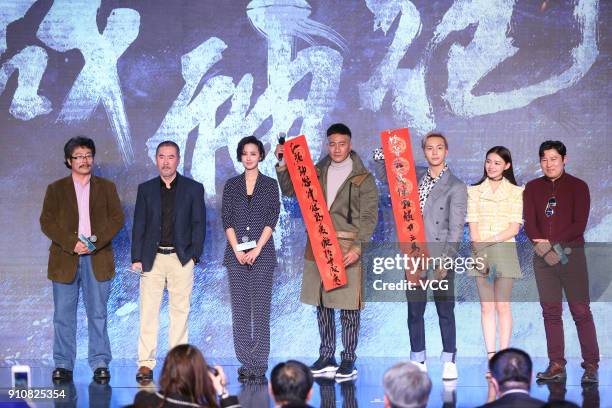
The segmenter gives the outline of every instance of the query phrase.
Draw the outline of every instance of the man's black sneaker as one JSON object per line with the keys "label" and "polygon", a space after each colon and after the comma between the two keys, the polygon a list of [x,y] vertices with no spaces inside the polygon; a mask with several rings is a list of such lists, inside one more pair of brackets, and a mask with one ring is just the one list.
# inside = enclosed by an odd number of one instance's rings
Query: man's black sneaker
{"label": "man's black sneaker", "polygon": [[100,367],[94,370],[93,380],[97,382],[103,382],[107,383],[110,380],[111,376],[109,371],[108,368],[104,367]]}
{"label": "man's black sneaker", "polygon": [[335,377],[337,382],[347,381],[353,379],[357,374],[357,370],[353,361],[343,360],[340,365],[339,369],[336,371],[336,375]]}
{"label": "man's black sneaker", "polygon": [[110,380],[110,371],[108,371],[108,368],[104,367],[98,367],[94,372],[94,378],[92,378],[96,381],[105,380]]}
{"label": "man's black sneaker", "polygon": [[314,374],[335,373],[338,369],[338,367],[335,358],[331,357],[331,358],[318,357],[320,358],[313,364],[310,367],[311,372]]}

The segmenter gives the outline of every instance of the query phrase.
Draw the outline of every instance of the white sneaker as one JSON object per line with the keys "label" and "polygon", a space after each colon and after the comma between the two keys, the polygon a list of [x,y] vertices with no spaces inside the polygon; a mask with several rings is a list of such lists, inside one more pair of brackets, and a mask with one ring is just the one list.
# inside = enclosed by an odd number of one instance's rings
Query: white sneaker
{"label": "white sneaker", "polygon": [[458,374],[456,364],[452,362],[445,362],[443,366],[443,370],[442,377],[443,380],[454,380],[458,378]]}
{"label": "white sneaker", "polygon": [[426,362],[420,363],[421,362],[412,361],[411,362],[419,368],[421,372],[427,373],[428,370],[427,369]]}

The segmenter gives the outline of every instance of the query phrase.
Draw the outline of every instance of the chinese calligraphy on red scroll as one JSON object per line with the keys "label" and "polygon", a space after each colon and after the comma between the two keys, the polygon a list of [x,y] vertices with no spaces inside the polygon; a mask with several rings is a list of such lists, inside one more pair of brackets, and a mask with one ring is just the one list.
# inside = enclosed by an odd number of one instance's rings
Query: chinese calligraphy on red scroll
{"label": "chinese calligraphy on red scroll", "polygon": [[290,176],[303,217],[314,256],[323,284],[324,290],[329,291],[345,285],[347,280],[343,262],[343,258],[334,226],[325,201],[325,197],[317,176],[317,172],[310,155],[305,136],[303,135],[285,142],[285,158]]}

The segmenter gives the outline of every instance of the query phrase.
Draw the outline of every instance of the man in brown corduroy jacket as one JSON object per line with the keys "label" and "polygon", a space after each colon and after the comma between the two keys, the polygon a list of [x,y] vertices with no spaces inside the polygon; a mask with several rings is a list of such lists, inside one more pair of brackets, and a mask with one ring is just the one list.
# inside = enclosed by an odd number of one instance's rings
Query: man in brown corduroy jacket
{"label": "man in brown corduroy jacket", "polygon": [[[71,171],[71,175],[56,181],[47,187],[40,222],[42,231],[51,241],[48,268],[48,277],[53,283],[54,313],[54,339],[53,354],[55,366],[52,376],[54,382],[70,381],[76,356],[76,315],[80,287],[82,290],[88,321],[89,346],[88,355],[89,364],[94,372],[94,380],[105,382],[110,379],[108,365],[112,358],[107,328],[107,303],[115,270],[111,240],[123,226],[124,216],[115,186],[111,181],[92,175],[95,152],[95,143],[87,137],[79,136],[70,139],[64,147],[65,164]],[[80,239],[82,235],[94,243],[96,249],[89,249]]]}

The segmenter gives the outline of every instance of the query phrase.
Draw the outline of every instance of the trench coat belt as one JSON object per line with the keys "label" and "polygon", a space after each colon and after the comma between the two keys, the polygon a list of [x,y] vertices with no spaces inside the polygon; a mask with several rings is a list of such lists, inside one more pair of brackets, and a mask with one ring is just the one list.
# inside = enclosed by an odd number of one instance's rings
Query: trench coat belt
{"label": "trench coat belt", "polygon": [[337,237],[340,239],[356,239],[357,237],[357,233],[355,232],[338,231],[337,233]]}

